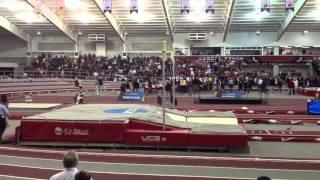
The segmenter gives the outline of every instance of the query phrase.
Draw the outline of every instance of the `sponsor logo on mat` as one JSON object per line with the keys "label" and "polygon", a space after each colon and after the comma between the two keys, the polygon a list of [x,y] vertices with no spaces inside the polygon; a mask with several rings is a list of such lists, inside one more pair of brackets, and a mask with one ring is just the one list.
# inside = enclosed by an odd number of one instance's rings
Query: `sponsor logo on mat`
{"label": "sponsor logo on mat", "polygon": [[143,108],[115,108],[113,109],[107,109],[103,111],[104,113],[111,114],[129,114],[142,113],[146,113],[149,111]]}
{"label": "sponsor logo on mat", "polygon": [[59,136],[64,135],[64,136],[69,135],[74,135],[85,136],[89,135],[89,131],[84,129],[72,129],[66,128],[62,129],[61,127],[56,127],[54,130],[55,135]]}
{"label": "sponsor logo on mat", "polygon": [[156,136],[141,136],[142,143],[143,142],[166,142],[166,137]]}

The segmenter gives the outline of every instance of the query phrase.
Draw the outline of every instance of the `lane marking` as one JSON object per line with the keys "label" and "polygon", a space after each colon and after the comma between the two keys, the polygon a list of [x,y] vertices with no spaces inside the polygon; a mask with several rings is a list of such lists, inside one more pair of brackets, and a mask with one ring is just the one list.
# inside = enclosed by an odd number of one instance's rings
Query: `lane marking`
{"label": "lane marking", "polygon": [[[187,175],[171,174],[170,175],[166,174],[147,173],[129,173],[123,172],[105,171],[95,171],[87,170],[91,173],[94,174],[110,174],[121,175],[125,175],[144,176],[151,176],[170,177],[176,177],[195,178],[206,178],[210,179],[215,178],[226,179],[245,180],[254,180],[257,178],[251,178],[245,177],[247,178],[232,177],[228,177],[210,176],[194,176],[190,175],[190,176]],[[61,171],[64,169],[52,168],[37,167],[31,166],[13,165],[10,164],[0,163],[0,165],[9,166],[11,166],[23,168],[29,168],[34,169],[49,170]],[[290,180],[288,179],[273,179],[276,180]]]}
{"label": "lane marking", "polygon": [[[162,167],[171,167],[190,168],[199,168],[218,169],[223,169],[242,170],[248,170],[267,171],[278,171],[283,172],[281,171],[288,172],[286,171],[299,172],[315,172],[320,173],[320,171],[318,170],[309,170],[289,169],[282,169],[262,168],[248,168],[238,167],[218,166],[202,166],[184,165],[156,164],[151,164],[131,163],[122,163],[104,162],[84,161],[80,160],[81,163],[92,164],[99,164],[112,166],[113,165],[133,166],[143,166]],[[12,156],[0,155],[0,157],[6,157],[21,159],[37,160],[44,161],[50,161],[61,162],[62,160],[53,159],[39,158],[22,157],[16,156]],[[25,165],[10,164],[13,166],[21,166],[23,167]],[[0,162],[0,166],[2,164],[8,165],[8,164]],[[29,167],[37,167],[35,166],[26,166]],[[1,158],[0,159],[1,162]]]}
{"label": "lane marking", "polygon": [[[124,154],[120,153],[101,153],[87,152],[83,152],[79,151],[78,154],[81,155],[103,156],[107,157],[111,156],[118,157],[126,157],[147,158],[156,158],[171,159],[169,158],[176,159],[189,159],[194,160],[192,159],[207,160],[225,160],[246,161],[256,161],[277,162],[291,162],[295,163],[299,162],[308,163],[320,163],[320,160],[308,159],[288,159],[282,158],[284,159],[276,158],[271,158],[249,157],[239,157],[217,156],[195,156],[189,155],[191,156],[185,155],[165,155],[153,154],[155,155],[149,154],[132,154],[128,153]],[[1,149],[8,150],[13,150],[21,152],[25,151],[26,152],[32,152],[32,153],[36,152],[48,154],[59,154],[63,155],[66,151],[48,150],[42,150],[29,148],[27,149],[16,148],[6,147],[0,147],[0,151]]]}
{"label": "lane marking", "polygon": [[21,176],[16,176],[6,175],[0,174],[0,177],[7,178],[19,179],[28,180],[47,180],[45,179],[33,178]]}

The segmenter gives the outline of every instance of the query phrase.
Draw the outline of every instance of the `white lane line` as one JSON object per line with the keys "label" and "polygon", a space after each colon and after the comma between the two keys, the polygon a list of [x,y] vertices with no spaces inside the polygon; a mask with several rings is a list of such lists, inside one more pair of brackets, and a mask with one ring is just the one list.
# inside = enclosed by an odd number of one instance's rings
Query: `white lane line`
{"label": "white lane line", "polygon": [[4,178],[11,178],[15,179],[30,180],[46,180],[46,179],[32,178],[28,177],[18,176],[4,175],[0,174],[0,179],[1,177]]}
{"label": "white lane line", "polygon": [[[306,170],[286,169],[282,169],[262,168],[248,168],[238,167],[218,166],[204,166],[184,165],[177,165],[157,164],[150,164],[130,163],[122,163],[104,162],[84,161],[80,160],[81,163],[92,164],[98,164],[111,166],[113,165],[132,166],[134,167],[139,166],[162,167],[191,168],[199,168],[218,169],[223,169],[242,170],[248,170],[267,171],[274,171],[285,172],[289,171],[294,172],[315,172],[320,173],[320,171],[316,170]],[[43,161],[51,161],[60,162],[63,160],[52,159],[40,158],[22,157],[18,156],[14,156],[0,155],[0,157],[5,158],[6,157],[15,158],[20,160],[16,162],[23,162],[23,160],[30,160],[34,161],[36,160]],[[21,165],[13,164],[11,165],[15,166],[19,166]],[[0,159],[0,166],[1,164],[1,158]]]}
{"label": "white lane line", "polygon": [[[300,163],[298,162],[305,163],[320,163],[320,160],[306,159],[284,159],[270,158],[248,157],[238,157],[208,156],[204,156],[172,155],[163,155],[141,154],[137,154],[109,153],[103,153],[85,152],[81,152],[81,151],[77,153],[80,155],[103,156],[108,157],[112,156],[113,157],[125,157],[146,158],[150,158],[177,159],[208,160],[224,160],[245,161],[260,161],[273,162],[277,162]],[[0,149],[23,152],[30,152],[34,153],[35,152],[49,154],[59,154],[63,155],[66,151],[43,150],[35,149],[30,148],[26,149],[7,147],[0,147]]]}
{"label": "white lane line", "polygon": [[[135,173],[127,172],[129,173],[123,172],[105,171],[90,171],[92,170],[88,171],[93,174],[107,174],[124,175],[143,176],[151,176],[170,177],[176,177],[195,178],[206,178],[211,179],[215,178],[224,179],[246,180],[254,180],[257,178],[251,178],[245,177],[247,178],[232,177],[228,177],[210,176],[196,176],[188,175],[172,174],[169,175],[167,174],[146,173]],[[34,169],[49,170],[61,171],[64,169],[50,168],[39,167],[33,166],[15,165],[10,164],[0,163],[0,165],[9,166],[11,166],[23,168],[29,168]],[[276,180],[289,180],[287,179],[273,179]]]}

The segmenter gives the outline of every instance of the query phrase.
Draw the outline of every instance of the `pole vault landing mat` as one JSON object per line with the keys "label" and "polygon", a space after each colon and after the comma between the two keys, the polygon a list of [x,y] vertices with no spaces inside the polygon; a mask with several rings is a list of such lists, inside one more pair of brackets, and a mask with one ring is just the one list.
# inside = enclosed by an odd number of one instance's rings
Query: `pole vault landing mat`
{"label": "pole vault landing mat", "polygon": [[187,112],[170,109],[165,109],[165,121],[163,121],[163,114],[162,107],[148,105],[126,104],[86,104],[82,105],[76,105],[60,109],[50,112],[24,118],[18,131],[19,135],[21,141],[54,142],[96,143],[114,143],[131,146],[152,146],[175,147],[247,147],[248,143],[248,137],[246,133],[239,124],[233,113],[227,112]]}

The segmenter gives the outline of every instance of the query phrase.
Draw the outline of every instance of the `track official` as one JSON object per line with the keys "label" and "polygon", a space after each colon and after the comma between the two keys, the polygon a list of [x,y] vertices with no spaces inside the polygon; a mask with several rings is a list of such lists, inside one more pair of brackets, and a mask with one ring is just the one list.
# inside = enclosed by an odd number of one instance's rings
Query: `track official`
{"label": "track official", "polygon": [[0,141],[2,140],[2,136],[5,130],[8,125],[8,121],[7,120],[9,116],[9,112],[6,106],[2,104],[0,104]]}

